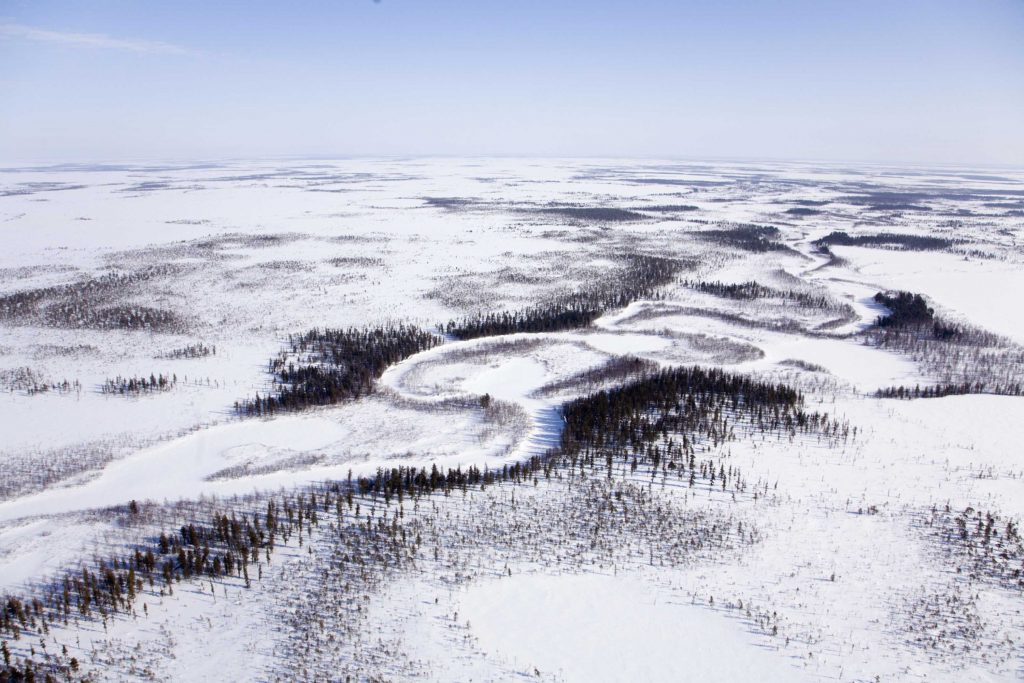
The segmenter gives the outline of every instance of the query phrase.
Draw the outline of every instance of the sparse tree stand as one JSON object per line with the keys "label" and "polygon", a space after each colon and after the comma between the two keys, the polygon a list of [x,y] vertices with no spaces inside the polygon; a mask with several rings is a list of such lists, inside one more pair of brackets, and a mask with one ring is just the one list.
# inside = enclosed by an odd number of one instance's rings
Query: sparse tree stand
{"label": "sparse tree stand", "polygon": [[683,264],[675,259],[643,255],[628,256],[626,267],[615,278],[560,296],[545,304],[517,311],[494,313],[450,321],[442,326],[446,333],[460,340],[509,334],[559,331],[586,327],[607,311],[625,306],[638,299],[655,297],[657,289],[673,281]]}
{"label": "sparse tree stand", "polygon": [[1024,348],[1010,340],[966,324],[947,322],[936,315],[923,296],[909,292],[876,293],[874,300],[890,309],[890,314],[878,317],[875,325],[865,332],[865,339],[868,343],[909,355],[935,383],[924,386],[898,386],[878,389],[874,394],[880,398],[912,399],[983,393],[1018,396],[1024,393],[1021,377],[1024,373]]}

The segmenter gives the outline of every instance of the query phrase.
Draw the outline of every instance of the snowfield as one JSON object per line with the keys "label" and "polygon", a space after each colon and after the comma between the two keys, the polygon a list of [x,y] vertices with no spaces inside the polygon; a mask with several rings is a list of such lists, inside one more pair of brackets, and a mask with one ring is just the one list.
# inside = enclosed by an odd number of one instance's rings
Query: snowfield
{"label": "snowfield", "polygon": [[[696,681],[1011,681],[1024,676],[1024,549],[1015,530],[1024,516],[1024,398],[1010,390],[1024,381],[1024,309],[1015,299],[1024,282],[1024,170],[984,179],[968,169],[593,160],[379,160],[206,163],[194,166],[0,168],[0,222],[13,238],[0,261],[0,592],[25,601],[55,599],[60,618],[30,623],[9,606],[10,625],[0,635],[11,657],[76,680],[203,680]],[[761,426],[739,412],[707,416],[693,434],[651,430],[648,440],[595,447],[569,460],[563,435],[566,405],[679,366],[719,369],[798,390],[805,410],[826,416],[817,431]],[[244,402],[282,391],[273,361],[327,365],[297,341],[308,330],[388,327],[409,324],[437,335],[436,345],[390,363],[358,396],[301,410],[242,415]],[[59,597],[82,573],[126,568],[169,538],[197,556],[212,545],[188,540],[187,526],[212,527],[215,516],[260,523],[268,534],[229,570],[203,568],[193,575],[174,550],[160,550],[156,569],[112,612]],[[459,339],[458,322],[490,314],[547,311],[581,292],[613,292],[637,255],[669,259],[675,270],[647,295],[604,307],[585,321]],[[505,476],[396,499],[357,484],[396,467]],[[923,295],[931,317],[912,336],[878,321],[901,313],[875,300],[875,293],[899,290]],[[282,500],[288,505],[286,530],[276,540],[265,514]],[[936,398],[881,398],[880,389],[945,390]],[[548,463],[524,476],[507,473],[529,463]],[[682,465],[662,459],[684,442]],[[162,584],[163,563],[184,575]]]}

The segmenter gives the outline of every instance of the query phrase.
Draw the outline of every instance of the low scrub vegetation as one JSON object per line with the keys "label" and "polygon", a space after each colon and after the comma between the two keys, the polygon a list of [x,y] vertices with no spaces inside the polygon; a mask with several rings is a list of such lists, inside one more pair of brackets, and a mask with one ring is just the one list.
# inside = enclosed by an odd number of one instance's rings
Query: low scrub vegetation
{"label": "low scrub vegetation", "polygon": [[658,288],[671,282],[682,267],[681,261],[667,258],[639,255],[628,258],[626,267],[608,282],[603,282],[557,297],[548,303],[521,310],[490,313],[448,322],[443,327],[446,333],[458,339],[464,339],[529,332],[551,332],[585,327],[609,310],[623,307],[638,299],[655,297]]}
{"label": "low scrub vegetation", "polygon": [[0,320],[22,324],[40,324],[55,327],[101,329],[146,330],[156,332],[180,332],[186,329],[185,320],[171,311],[122,302],[123,297],[141,284],[176,272],[169,266],[146,268],[128,273],[111,273],[95,278],[64,285],[22,291],[0,297]]}
{"label": "low scrub vegetation", "polygon": [[791,301],[808,308],[827,310],[837,310],[842,309],[846,306],[827,295],[790,289],[784,290],[763,285],[755,281],[749,281],[741,283],[730,283],[684,280],[682,284],[687,287],[697,291],[719,297],[737,300],[780,299]]}

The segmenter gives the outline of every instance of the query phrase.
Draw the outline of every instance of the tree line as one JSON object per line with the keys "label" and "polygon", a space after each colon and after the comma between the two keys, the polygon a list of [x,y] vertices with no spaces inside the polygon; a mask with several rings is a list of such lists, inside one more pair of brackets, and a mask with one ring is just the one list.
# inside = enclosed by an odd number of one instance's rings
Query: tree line
{"label": "tree line", "polygon": [[[698,453],[708,451],[737,438],[737,430],[746,435],[776,433],[780,438],[814,434],[832,443],[849,438],[850,426],[822,413],[804,411],[802,394],[786,385],[769,383],[715,369],[685,368],[665,369],[615,389],[605,390],[570,402],[562,409],[565,423],[558,453],[571,470],[602,463],[609,477],[617,461],[633,473],[642,468],[652,477],[673,475],[694,487],[698,483],[725,491],[730,486],[735,493],[746,493],[749,485],[738,468],[713,459],[698,458]],[[768,493],[766,489],[753,491],[754,497]]]}
{"label": "tree line", "polygon": [[697,281],[685,280],[681,283],[686,287],[704,293],[723,298],[738,300],[753,300],[765,298],[773,298],[789,300],[809,308],[826,309],[834,309],[840,307],[829,295],[822,295],[790,289],[783,290],[763,285],[755,281],[749,281],[741,283],[725,283],[718,281]]}
{"label": "tree line", "polygon": [[151,374],[148,378],[144,376],[140,377],[124,377],[118,376],[113,379],[106,379],[100,388],[101,394],[116,395],[136,395],[167,391],[174,387],[178,382],[176,374],[168,375],[161,374],[157,375]]}
{"label": "tree line", "polygon": [[206,357],[212,355],[216,356],[216,345],[208,346],[200,342],[201,343],[192,344],[163,353],[156,356],[157,359],[167,360],[190,359]]}
{"label": "tree line", "polygon": [[981,381],[974,382],[949,383],[926,386],[915,385],[914,387],[898,386],[879,389],[875,395],[879,398],[913,399],[920,398],[938,398],[947,396],[989,393],[1004,395],[1019,396],[1024,394],[1024,386],[1020,382],[1004,384],[987,384]]}

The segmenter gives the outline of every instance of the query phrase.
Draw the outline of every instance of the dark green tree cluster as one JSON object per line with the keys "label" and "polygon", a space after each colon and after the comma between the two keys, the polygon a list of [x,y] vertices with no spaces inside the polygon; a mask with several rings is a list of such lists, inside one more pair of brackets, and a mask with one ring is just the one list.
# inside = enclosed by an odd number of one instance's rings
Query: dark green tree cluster
{"label": "dark green tree cluster", "polygon": [[892,293],[879,292],[874,297],[874,301],[884,306],[890,310],[890,314],[886,316],[879,316],[875,322],[880,327],[898,327],[931,325],[935,322],[934,309],[928,306],[924,298],[919,294],[903,291]]}
{"label": "dark green tree cluster", "polygon": [[[569,402],[563,409],[564,426],[560,450],[576,464],[577,457],[592,458],[597,454],[606,456],[609,468],[615,459],[629,459],[634,470],[641,462],[654,468],[689,470],[694,478],[699,465],[702,477],[714,480],[716,469],[713,463],[698,463],[695,458],[697,444],[708,443],[714,446],[734,439],[736,427],[757,433],[778,432],[794,436],[799,433],[819,433],[831,439],[846,439],[849,427],[825,414],[804,411],[802,394],[788,386],[763,382],[715,369],[691,368],[666,369],[626,385]],[[720,479],[728,473],[717,472]]]}
{"label": "dark green tree cluster", "polygon": [[413,326],[398,325],[394,326],[358,329],[314,329],[302,334],[289,337],[288,348],[270,361],[269,370],[274,376],[275,388],[274,392],[235,403],[235,411],[243,415],[268,415],[276,412],[300,410],[313,406],[334,404],[345,400],[357,398],[372,391],[374,381],[379,378],[386,368],[414,354],[431,348],[441,342],[437,336]]}
{"label": "dark green tree cluster", "polygon": [[951,323],[939,317],[920,294],[901,292],[876,294],[875,301],[888,307],[892,315],[878,317],[877,324],[864,331],[865,341],[876,346],[907,354],[922,367],[923,373],[935,381],[934,386],[922,387],[899,386],[880,389],[875,395],[888,398],[926,398],[960,394],[988,393],[1010,395],[1020,395],[1024,386],[1024,348],[1008,339],[965,323]]}

